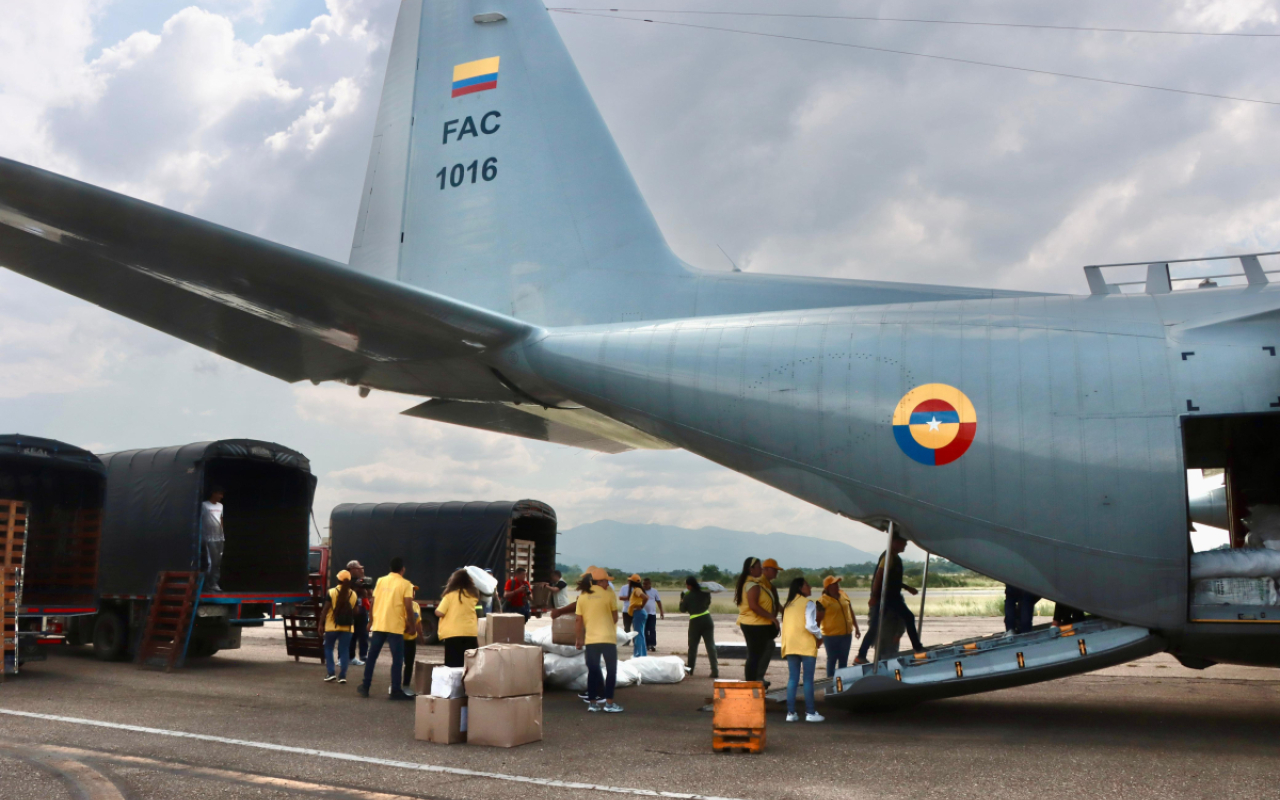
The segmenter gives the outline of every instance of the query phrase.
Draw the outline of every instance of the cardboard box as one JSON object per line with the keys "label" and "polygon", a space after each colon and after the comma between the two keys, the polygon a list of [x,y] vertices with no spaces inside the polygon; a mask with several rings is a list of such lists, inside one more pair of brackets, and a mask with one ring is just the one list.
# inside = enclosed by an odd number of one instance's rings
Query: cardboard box
{"label": "cardboard box", "polygon": [[487,644],[509,643],[514,644],[524,644],[524,630],[525,620],[522,614],[502,613],[488,615],[486,619],[487,623],[486,630]]}
{"label": "cardboard box", "polygon": [[532,590],[531,595],[531,604],[533,608],[547,608],[551,607],[552,603],[553,592],[550,586],[546,585],[535,585]]}
{"label": "cardboard box", "polygon": [[574,646],[576,642],[576,622],[577,618],[575,614],[567,614],[552,620],[552,644]]}
{"label": "cardboard box", "polygon": [[519,697],[497,698],[476,697],[469,700],[467,744],[501,747],[512,747],[542,740],[542,695],[529,695]]}
{"label": "cardboard box", "polygon": [[465,660],[464,687],[468,696],[479,697],[501,698],[528,695],[541,695],[543,688],[543,660],[541,647],[498,643],[467,652]]}
{"label": "cardboard box", "polygon": [[427,658],[416,658],[414,664],[412,689],[417,695],[429,694],[431,686],[431,675],[433,668],[443,666],[442,662],[431,660]]}
{"label": "cardboard box", "polygon": [[450,744],[466,742],[468,726],[468,698],[445,699],[420,694],[415,701],[415,739],[435,743]]}

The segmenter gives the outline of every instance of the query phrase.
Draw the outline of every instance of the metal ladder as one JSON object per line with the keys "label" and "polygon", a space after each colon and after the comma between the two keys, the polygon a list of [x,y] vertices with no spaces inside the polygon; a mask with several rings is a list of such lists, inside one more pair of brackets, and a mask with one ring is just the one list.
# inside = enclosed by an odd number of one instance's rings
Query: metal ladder
{"label": "metal ladder", "polygon": [[0,500],[0,683],[6,675],[17,675],[19,668],[18,608],[21,604],[23,569],[25,564],[27,512],[25,502],[13,500]]}
{"label": "metal ladder", "polygon": [[202,572],[162,572],[158,575],[156,592],[149,606],[147,621],[138,650],[137,663],[140,668],[151,666],[163,667],[167,673],[184,661],[194,621],[194,614],[203,581]]}

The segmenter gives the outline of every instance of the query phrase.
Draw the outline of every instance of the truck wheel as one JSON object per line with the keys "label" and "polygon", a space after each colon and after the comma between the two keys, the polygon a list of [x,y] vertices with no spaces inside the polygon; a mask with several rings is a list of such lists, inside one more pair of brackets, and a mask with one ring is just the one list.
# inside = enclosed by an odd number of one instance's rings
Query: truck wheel
{"label": "truck wheel", "polygon": [[118,661],[123,659],[126,653],[128,638],[128,627],[126,621],[116,610],[104,610],[97,615],[93,628],[93,646],[95,657],[101,661]]}
{"label": "truck wheel", "polygon": [[219,651],[212,639],[193,631],[187,650],[186,657],[193,658],[202,658],[211,657]]}

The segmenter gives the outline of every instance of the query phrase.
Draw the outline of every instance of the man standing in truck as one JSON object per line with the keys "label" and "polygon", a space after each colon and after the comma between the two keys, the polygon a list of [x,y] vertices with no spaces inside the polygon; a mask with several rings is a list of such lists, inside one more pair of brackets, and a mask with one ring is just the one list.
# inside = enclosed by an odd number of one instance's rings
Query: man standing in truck
{"label": "man standing in truck", "polygon": [[510,613],[521,613],[527,622],[531,613],[530,597],[532,588],[526,577],[527,573],[526,568],[520,567],[515,570],[513,577],[506,581],[503,598],[506,610]]}
{"label": "man standing in truck", "polygon": [[372,634],[362,682],[357,691],[361,697],[368,698],[377,659],[384,644],[388,646],[392,656],[390,700],[408,700],[413,699],[401,689],[402,683],[405,636],[417,628],[413,610],[413,586],[404,576],[405,568],[403,558],[397,556],[391,560],[389,574],[379,579],[374,590],[371,630]]}
{"label": "man standing in truck", "polygon": [[219,585],[221,564],[225,545],[223,526],[223,506],[224,490],[219,486],[214,485],[209,491],[201,506],[201,527],[202,539],[208,563],[203,591],[208,592],[222,592]]}

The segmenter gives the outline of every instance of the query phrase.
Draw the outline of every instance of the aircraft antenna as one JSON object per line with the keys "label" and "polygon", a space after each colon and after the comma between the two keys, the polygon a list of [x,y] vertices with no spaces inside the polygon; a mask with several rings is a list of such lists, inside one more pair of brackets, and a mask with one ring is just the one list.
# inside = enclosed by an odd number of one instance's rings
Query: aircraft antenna
{"label": "aircraft antenna", "polygon": [[742,273],[742,271],[734,261],[721,246],[717,243],[717,247],[722,253],[730,262],[732,266],[734,272]]}

